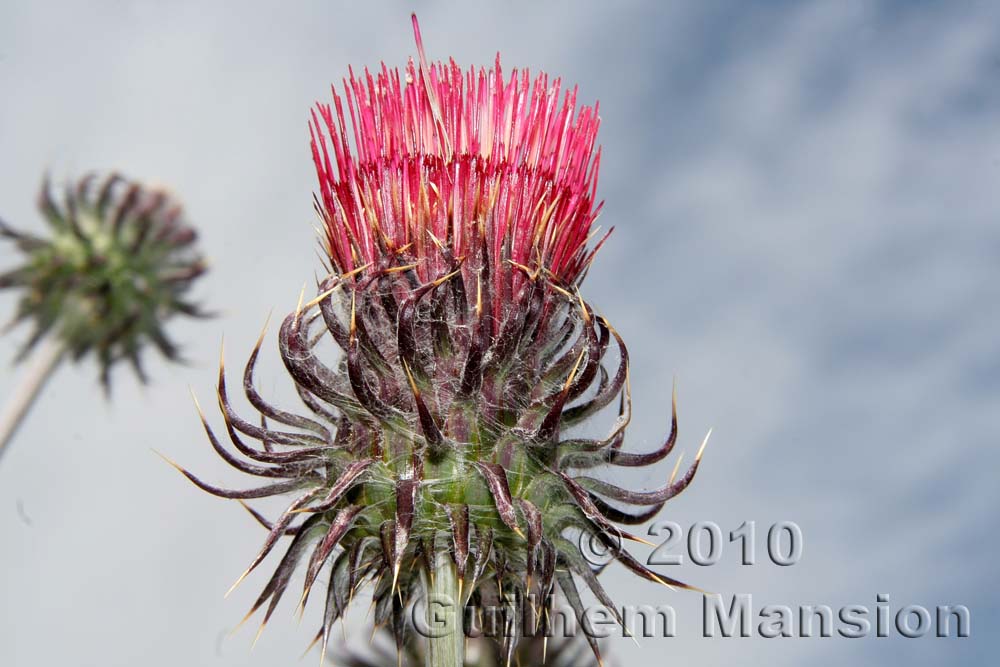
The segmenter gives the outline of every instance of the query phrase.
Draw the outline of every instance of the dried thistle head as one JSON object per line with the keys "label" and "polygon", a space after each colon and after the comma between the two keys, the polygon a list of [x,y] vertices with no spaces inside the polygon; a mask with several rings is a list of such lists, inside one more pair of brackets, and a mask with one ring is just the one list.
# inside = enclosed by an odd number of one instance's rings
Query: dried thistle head
{"label": "dried thistle head", "polygon": [[179,351],[164,332],[163,323],[173,315],[204,316],[203,312],[185,296],[194,281],[207,267],[195,248],[196,233],[183,219],[181,206],[165,192],[132,182],[114,173],[101,179],[92,174],[67,187],[61,198],[57,198],[48,179],[43,182],[37,204],[52,234],[46,239],[15,230],[0,221],[0,236],[13,242],[24,256],[21,266],[0,275],[0,288],[20,288],[21,295],[12,325],[30,321],[34,328],[18,357],[23,358],[46,334],[56,336],[74,359],[94,352],[100,366],[102,383],[108,387],[111,367],[120,360],[128,360],[143,381],[140,351],[150,343],[169,359],[177,360]]}
{"label": "dried thistle head", "polygon": [[[257,567],[284,535],[292,541],[250,614],[266,605],[266,624],[299,564],[304,562],[303,605],[316,581],[326,572],[326,606],[317,639],[325,645],[332,625],[364,582],[373,583],[376,624],[388,624],[403,648],[406,606],[420,595],[422,580],[444,554],[454,560],[462,605],[532,607],[535,627],[506,627],[502,637],[508,657],[521,636],[545,631],[557,586],[581,617],[580,582],[613,610],[611,600],[570,535],[579,531],[608,546],[618,561],[636,574],[669,587],[685,585],[651,571],[622,547],[625,540],[641,541],[617,525],[645,523],[692,481],[701,453],[683,475],[650,492],[618,487],[593,474],[611,466],[649,466],[669,456],[676,439],[676,417],[662,447],[640,454],[623,451],[624,433],[630,418],[627,352],[620,334],[583,299],[578,287],[604,237],[593,244],[599,152],[595,145],[599,121],[596,108],[577,106],[575,88],[562,95],[560,80],[515,72],[506,80],[500,66],[463,72],[455,63],[427,65],[415,20],[419,65],[411,61],[403,73],[385,68],[345,80],[343,97],[334,92],[333,106],[318,104],[311,121],[312,151],[320,183],[315,207],[323,221],[330,275],[318,285],[318,296],[285,318],[279,331],[280,354],[308,415],[273,407],[254,387],[259,341],[243,372],[243,390],[261,418],[245,420],[232,408],[222,369],[217,390],[234,454],[205,426],[214,449],[237,469],[268,481],[250,490],[224,490],[183,471],[199,487],[223,498],[246,499],[293,494],[287,509],[273,523],[254,512],[270,533],[246,573]],[[617,402],[618,415],[605,439],[570,436],[569,430]],[[322,359],[321,343],[332,339],[343,356]]]}

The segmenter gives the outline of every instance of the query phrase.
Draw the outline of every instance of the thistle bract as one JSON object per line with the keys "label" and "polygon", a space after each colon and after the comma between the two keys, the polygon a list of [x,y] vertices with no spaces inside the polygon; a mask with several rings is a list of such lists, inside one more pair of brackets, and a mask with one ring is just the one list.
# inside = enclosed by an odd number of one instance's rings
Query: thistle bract
{"label": "thistle bract", "polygon": [[205,314],[185,297],[192,283],[207,268],[194,247],[196,233],[183,219],[181,206],[167,194],[113,174],[101,179],[93,174],[68,187],[62,197],[56,197],[47,179],[43,185],[37,203],[52,233],[45,239],[0,224],[0,237],[10,239],[25,256],[21,266],[0,276],[0,288],[18,288],[22,291],[13,323],[31,322],[33,329],[19,356],[24,357],[46,334],[56,337],[72,357],[78,359],[93,351],[100,365],[102,382],[108,386],[111,367],[120,360],[128,360],[143,380],[140,352],[149,343],[170,360],[178,358],[178,350],[163,331],[164,322],[175,314],[198,316]]}
{"label": "thistle bract", "polygon": [[[284,556],[250,613],[267,604],[266,623],[300,563],[304,569],[303,603],[322,572],[329,585],[318,639],[323,642],[362,582],[373,581],[376,624],[390,624],[401,647],[405,639],[404,612],[442,556],[453,560],[463,608],[498,604],[537,612],[527,628],[518,620],[501,632],[506,651],[514,651],[518,636],[544,631],[556,587],[582,616],[581,584],[615,608],[571,535],[581,533],[604,544],[627,569],[664,585],[684,585],[650,571],[621,546],[631,536],[616,524],[643,523],[690,483],[698,464],[657,490],[635,491],[614,486],[589,471],[607,466],[645,466],[667,457],[676,440],[676,420],[663,446],[646,454],[627,453],[622,447],[629,411],[627,351],[620,335],[582,297],[577,288],[600,243],[592,243],[598,165],[596,108],[577,107],[575,89],[562,94],[559,80],[515,72],[505,79],[498,59],[493,68],[463,71],[453,63],[428,65],[414,24],[420,61],[399,72],[385,68],[345,80],[342,97],[334,90],[333,105],[318,105],[311,122],[312,150],[320,183],[315,207],[323,220],[331,271],[312,300],[284,319],[279,331],[280,353],[308,415],[281,410],[261,398],[253,379],[260,341],[244,370],[243,390],[261,419],[244,419],[233,409],[222,372],[218,389],[229,437],[242,458],[208,434],[217,452],[238,469],[270,481],[246,492],[217,488],[186,473],[197,485],[221,497],[244,499],[292,493],[291,505],[273,523],[256,514],[270,532],[248,572],[258,565],[285,534],[293,536]],[[567,430],[615,404],[619,414],[605,439],[573,438]],[[321,358],[319,342],[331,338],[344,352],[338,359]]]}

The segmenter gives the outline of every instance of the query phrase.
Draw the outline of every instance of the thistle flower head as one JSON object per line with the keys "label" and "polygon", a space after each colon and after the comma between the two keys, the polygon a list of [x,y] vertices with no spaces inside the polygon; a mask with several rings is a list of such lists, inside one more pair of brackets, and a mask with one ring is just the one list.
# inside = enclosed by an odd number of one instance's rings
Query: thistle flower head
{"label": "thistle flower head", "polygon": [[194,248],[196,232],[183,221],[181,206],[167,194],[113,174],[102,179],[92,174],[69,186],[62,197],[57,199],[47,178],[43,183],[37,204],[52,233],[48,239],[15,230],[0,221],[0,236],[13,242],[25,257],[20,267],[0,275],[0,288],[20,288],[21,294],[13,324],[32,322],[33,329],[18,358],[25,356],[45,335],[57,336],[71,356],[78,359],[93,351],[100,365],[102,382],[108,387],[111,367],[120,360],[128,360],[144,380],[140,357],[141,348],[150,343],[169,359],[178,359],[178,350],[163,331],[163,323],[174,314],[203,316],[198,307],[185,299],[192,282],[205,271],[206,266]]}
{"label": "thistle flower head", "polygon": [[[577,108],[575,89],[562,95],[559,80],[514,73],[506,79],[500,67],[463,72],[455,63],[428,65],[414,21],[420,64],[411,61],[403,74],[386,68],[344,81],[344,95],[318,107],[311,121],[312,151],[319,179],[318,212],[324,222],[331,274],[318,285],[319,295],[286,317],[279,331],[280,354],[309,415],[279,409],[263,399],[253,384],[259,342],[244,370],[243,389],[261,420],[245,420],[233,409],[221,371],[218,391],[229,437],[241,457],[224,448],[206,423],[211,444],[234,467],[269,481],[245,492],[222,489],[184,473],[202,488],[221,497],[247,499],[295,492],[288,509],[272,523],[255,513],[270,532],[247,572],[256,568],[284,535],[292,535],[291,545],[250,613],[267,604],[266,623],[300,561],[306,561],[303,603],[322,572],[327,572],[326,609],[317,638],[323,642],[362,582],[373,581],[376,623],[390,625],[401,648],[405,638],[403,612],[441,558],[452,559],[460,584],[460,606],[531,608],[535,621],[505,628],[502,637],[508,657],[519,637],[545,631],[556,587],[582,616],[579,582],[610,607],[611,601],[571,536],[579,533],[605,545],[623,565],[645,578],[667,585],[684,585],[652,572],[624,549],[623,540],[636,539],[616,524],[644,523],[692,480],[698,464],[651,492],[620,488],[592,473],[608,466],[644,466],[665,459],[676,440],[676,419],[664,445],[644,455],[623,451],[624,432],[630,418],[627,351],[620,336],[582,297],[577,288],[600,243],[592,244],[598,162],[596,108]],[[618,416],[604,439],[571,437],[568,430],[618,401]],[[322,341],[333,340],[344,351],[339,359],[322,358]]]}

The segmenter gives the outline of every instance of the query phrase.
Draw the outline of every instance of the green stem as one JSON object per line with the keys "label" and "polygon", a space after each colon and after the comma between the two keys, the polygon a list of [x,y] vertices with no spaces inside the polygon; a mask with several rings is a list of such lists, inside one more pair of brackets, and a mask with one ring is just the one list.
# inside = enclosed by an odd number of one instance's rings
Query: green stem
{"label": "green stem", "polygon": [[463,608],[460,599],[459,582],[455,565],[447,551],[436,557],[433,576],[424,578],[424,587],[427,592],[427,618],[428,660],[427,667],[464,667],[464,657]]}
{"label": "green stem", "polygon": [[27,373],[22,382],[8,401],[0,415],[0,458],[6,450],[6,446],[12,438],[49,378],[64,356],[65,346],[58,340],[50,337],[43,340],[32,356]]}

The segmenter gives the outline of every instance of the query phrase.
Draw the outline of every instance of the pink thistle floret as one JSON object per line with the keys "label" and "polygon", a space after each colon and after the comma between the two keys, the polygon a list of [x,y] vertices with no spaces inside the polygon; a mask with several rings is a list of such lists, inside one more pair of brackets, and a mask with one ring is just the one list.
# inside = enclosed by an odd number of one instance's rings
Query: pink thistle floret
{"label": "pink thistle floret", "polygon": [[[577,88],[565,92],[560,105],[561,80],[514,70],[505,82],[498,53],[493,69],[471,67],[465,74],[454,61],[427,65],[416,17],[412,18],[420,63],[408,62],[404,80],[399,71],[385,66],[374,76],[368,71],[345,79],[343,98],[333,88],[333,105],[318,103],[311,120],[312,151],[319,181],[318,211],[325,221],[327,248],[334,269],[343,275],[361,266],[412,263],[423,281],[449,269],[448,257],[476,257],[482,244],[495,299],[516,300],[530,272],[544,271],[550,279],[567,286],[579,282],[600,244],[588,251],[591,229],[602,205],[595,200],[601,150],[595,145],[599,123],[598,106],[577,108]],[[344,107],[346,101],[356,154],[352,153]],[[462,269],[467,274],[483,268],[471,262]]]}

